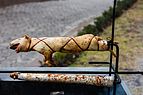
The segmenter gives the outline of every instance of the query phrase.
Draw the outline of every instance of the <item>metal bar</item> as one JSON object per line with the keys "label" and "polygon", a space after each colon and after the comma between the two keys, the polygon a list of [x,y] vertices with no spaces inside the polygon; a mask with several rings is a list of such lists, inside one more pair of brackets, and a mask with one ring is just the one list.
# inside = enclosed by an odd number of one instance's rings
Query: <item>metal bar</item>
{"label": "metal bar", "polygon": [[108,62],[89,62],[89,64],[111,64]]}
{"label": "metal bar", "polygon": [[[0,71],[0,73],[10,73],[15,72],[28,73],[62,73],[75,74],[107,74],[112,73],[110,74],[115,74],[115,72],[102,71],[96,72],[98,71],[81,71],[83,72],[79,71],[23,71],[17,70],[19,71],[15,70],[13,71]],[[143,75],[143,71],[122,71],[118,72],[118,74],[139,74]]]}
{"label": "metal bar", "polygon": [[[119,83],[117,84],[121,83],[121,79],[118,73],[115,73],[117,77],[116,83]],[[115,71],[114,67],[112,66],[113,71]]]}
{"label": "metal bar", "polygon": [[112,53],[110,53],[110,62],[109,71],[109,75],[111,75],[112,67],[112,61],[113,57],[112,59]]}
{"label": "metal bar", "polygon": [[[118,78],[119,79],[120,79],[118,75],[118,71],[119,59],[119,46],[117,44],[113,44],[116,48],[116,58],[115,71],[114,69],[115,73],[115,77],[114,75],[115,83],[114,84],[113,95],[116,95],[117,85],[116,87],[117,83],[116,83]],[[119,80],[120,82],[122,81],[120,80]]]}
{"label": "metal bar", "polygon": [[11,78],[20,80],[31,81],[47,82],[55,82],[70,83],[78,83],[91,85],[100,86],[105,86],[109,87],[113,86],[114,78],[114,76],[105,76],[93,75],[89,75],[73,74],[52,74],[50,73],[46,74],[30,73],[24,73],[14,72],[16,73],[11,73],[10,76]]}
{"label": "metal bar", "polygon": [[[62,68],[63,68],[63,69],[59,70],[58,68],[61,68],[59,67],[57,68],[58,67],[51,67],[51,69],[47,69],[48,67],[47,68],[41,67],[36,68],[30,67],[26,68],[26,67],[22,69],[21,68],[17,69],[19,68],[16,68],[15,69],[11,67],[7,69],[4,69],[6,68],[0,69],[0,73],[10,73],[14,72],[29,73],[69,73],[73,74],[71,73],[75,74],[73,73],[86,74],[107,74],[112,73],[110,74],[115,74],[114,70],[110,72],[109,73],[107,69],[105,70],[106,69],[94,68],[88,68],[87,70],[86,66],[84,69],[78,68],[70,67],[70,69],[65,69],[66,68],[60,67]],[[118,71],[118,74],[142,74],[143,76],[143,71],[129,71],[123,70],[125,71]],[[95,70],[95,71],[92,70],[96,69]],[[11,68],[13,69],[10,69]],[[53,69],[54,68],[56,69]]]}
{"label": "metal bar", "polygon": [[[113,46],[114,38],[115,24],[115,18],[116,4],[116,0],[114,0],[113,8],[112,19],[112,28],[111,41],[111,50],[113,50]],[[110,53],[110,65],[109,72],[111,72],[112,62],[112,53]],[[109,75],[111,75],[110,73]]]}
{"label": "metal bar", "polygon": [[115,71],[115,73],[118,73],[118,69],[119,65],[118,67],[119,63],[119,46],[117,44],[113,44],[116,48],[116,56],[117,54],[116,58]]}
{"label": "metal bar", "polygon": [[[111,41],[112,45],[114,41],[114,37],[115,25],[115,17],[116,13],[115,15],[116,11],[116,6],[117,0],[114,0],[113,8],[112,21],[112,33],[111,37],[112,36]],[[112,47],[113,49],[113,46]]]}
{"label": "metal bar", "polygon": [[116,44],[113,45],[116,47],[116,56],[117,54],[116,60],[116,64],[115,69],[116,73],[118,73],[118,69],[119,61],[119,46]]}
{"label": "metal bar", "polygon": [[[117,0],[114,0],[113,8],[113,12],[112,19],[113,20],[112,23],[112,32],[111,45],[111,50],[113,50],[114,34],[115,28],[115,18],[116,4]],[[116,58],[116,62],[115,73],[117,73],[118,73],[118,62],[119,60],[118,59],[119,55],[118,50],[119,52],[118,46],[114,45],[116,46],[116,53],[117,57]],[[109,72],[111,72],[112,64],[112,58],[113,60],[112,55],[111,53],[110,56],[110,68]],[[114,83],[113,95],[116,95],[116,90],[117,88],[116,83]],[[115,74],[115,80],[114,78],[115,82],[117,78],[117,75]],[[111,74],[110,73],[110,75],[111,75]]]}
{"label": "metal bar", "polygon": [[[111,50],[113,50],[114,37],[115,27],[115,18],[116,4],[117,0],[114,0],[113,8],[112,19],[112,28],[111,41]],[[110,67],[109,72],[111,72],[112,62],[112,53],[110,53]],[[110,75],[111,75],[111,74],[110,73]]]}
{"label": "metal bar", "polygon": [[122,71],[118,72],[118,74],[142,74],[143,76],[143,71]]}
{"label": "metal bar", "polygon": [[[0,71],[0,73],[10,73],[15,72],[28,73],[63,73],[76,74],[109,74],[109,72],[107,71],[98,71],[100,72],[96,71],[23,71],[17,70],[19,71],[16,70],[14,71]],[[114,74],[114,72],[110,72],[113,74]]]}
{"label": "metal bar", "polygon": [[109,68],[107,67],[0,67],[0,71],[16,71],[14,70],[21,71],[82,71],[80,72],[85,71],[108,71]]}

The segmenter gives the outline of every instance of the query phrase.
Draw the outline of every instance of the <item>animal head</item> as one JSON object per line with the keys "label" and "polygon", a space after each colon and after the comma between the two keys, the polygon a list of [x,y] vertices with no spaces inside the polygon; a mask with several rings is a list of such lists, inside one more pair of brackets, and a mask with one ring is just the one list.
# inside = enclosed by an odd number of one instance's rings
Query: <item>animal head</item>
{"label": "animal head", "polygon": [[31,41],[31,37],[30,37],[26,35],[25,35],[21,38],[19,38],[14,40],[10,42],[10,49],[12,49],[16,51],[17,53],[21,52],[25,52],[28,51],[28,50],[30,46]]}
{"label": "animal head", "polygon": [[99,50],[108,50],[109,49],[108,42],[105,40],[100,40],[98,41],[99,45]]}

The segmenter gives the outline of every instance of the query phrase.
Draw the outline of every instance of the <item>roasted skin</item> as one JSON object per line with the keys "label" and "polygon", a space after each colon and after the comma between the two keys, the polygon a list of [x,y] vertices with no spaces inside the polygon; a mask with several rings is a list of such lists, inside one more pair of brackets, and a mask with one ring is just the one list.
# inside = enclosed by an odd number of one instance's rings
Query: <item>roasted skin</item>
{"label": "roasted skin", "polygon": [[87,34],[85,35],[74,37],[46,37],[36,38],[32,38],[26,35],[24,37],[16,39],[10,42],[10,49],[14,49],[17,53],[22,52],[36,51],[40,53],[45,56],[44,64],[48,66],[53,66],[52,58],[52,54],[55,52],[64,52],[75,53],[83,51],[106,51],[110,50],[110,47],[108,41],[102,39],[101,37],[95,36],[91,34]]}

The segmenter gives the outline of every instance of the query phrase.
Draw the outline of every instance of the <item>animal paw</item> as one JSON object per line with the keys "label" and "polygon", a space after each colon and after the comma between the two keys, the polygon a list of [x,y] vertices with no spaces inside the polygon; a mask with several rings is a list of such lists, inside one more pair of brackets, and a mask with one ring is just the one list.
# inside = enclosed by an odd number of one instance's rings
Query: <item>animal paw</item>
{"label": "animal paw", "polygon": [[55,67],[56,66],[53,61],[45,61],[43,65],[43,66],[50,67]]}

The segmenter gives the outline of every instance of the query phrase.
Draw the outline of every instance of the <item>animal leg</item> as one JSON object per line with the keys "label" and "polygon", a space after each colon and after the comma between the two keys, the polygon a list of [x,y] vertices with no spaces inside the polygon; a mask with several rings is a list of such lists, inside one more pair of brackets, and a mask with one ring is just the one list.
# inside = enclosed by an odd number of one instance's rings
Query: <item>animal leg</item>
{"label": "animal leg", "polygon": [[44,66],[52,67],[55,66],[54,61],[52,59],[52,53],[50,54],[46,54],[44,62]]}
{"label": "animal leg", "polygon": [[51,64],[54,62],[50,60],[45,60],[44,62],[44,66],[53,67],[55,65]]}

